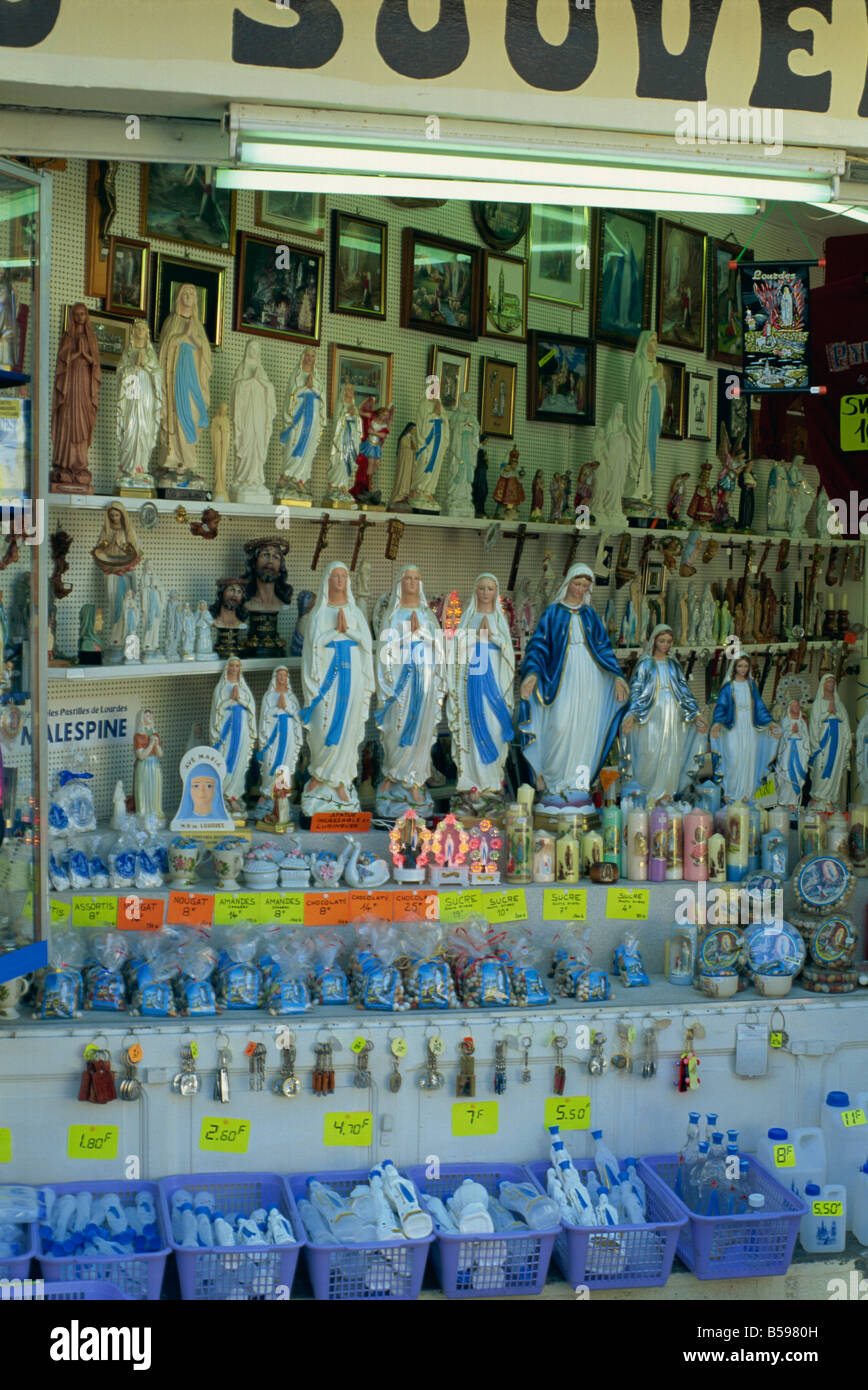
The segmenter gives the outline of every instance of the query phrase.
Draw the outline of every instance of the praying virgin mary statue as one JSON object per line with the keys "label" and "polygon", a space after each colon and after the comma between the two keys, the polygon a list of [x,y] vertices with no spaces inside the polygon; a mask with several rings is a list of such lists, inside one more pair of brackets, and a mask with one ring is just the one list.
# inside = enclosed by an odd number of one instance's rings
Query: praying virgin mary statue
{"label": "praying virgin mary statue", "polygon": [[626,422],[631,444],[631,456],[628,479],[633,498],[648,504],[652,499],[657,450],[666,402],[666,386],[662,367],[657,360],[657,334],[644,330],[640,335],[630,370],[626,411]]}

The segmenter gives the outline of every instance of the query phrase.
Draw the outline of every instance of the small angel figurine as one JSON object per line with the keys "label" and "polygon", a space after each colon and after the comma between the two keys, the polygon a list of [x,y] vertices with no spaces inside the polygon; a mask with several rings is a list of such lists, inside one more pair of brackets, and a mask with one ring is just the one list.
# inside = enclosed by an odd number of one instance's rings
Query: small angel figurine
{"label": "small angel figurine", "polygon": [[666,511],[671,525],[678,527],[680,520],[681,512],[685,502],[686,483],[690,473],[684,472],[675,476],[672,482],[666,506]]}

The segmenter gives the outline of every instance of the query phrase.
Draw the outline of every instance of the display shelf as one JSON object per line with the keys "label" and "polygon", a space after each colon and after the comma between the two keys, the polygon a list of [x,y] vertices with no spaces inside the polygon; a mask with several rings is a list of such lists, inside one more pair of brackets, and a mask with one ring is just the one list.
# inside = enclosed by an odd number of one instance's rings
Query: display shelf
{"label": "display shelf", "polygon": [[[48,667],[48,677],[50,681],[82,681],[90,683],[120,679],[130,679],[143,677],[156,678],[184,675],[215,675],[223,672],[227,659],[215,658],[214,660],[143,663],[139,662],[114,665],[90,666]],[[301,669],[301,658],[288,657],[272,658],[252,658],[242,657],[245,673],[260,671],[272,672],[277,664],[285,665],[290,669]]]}

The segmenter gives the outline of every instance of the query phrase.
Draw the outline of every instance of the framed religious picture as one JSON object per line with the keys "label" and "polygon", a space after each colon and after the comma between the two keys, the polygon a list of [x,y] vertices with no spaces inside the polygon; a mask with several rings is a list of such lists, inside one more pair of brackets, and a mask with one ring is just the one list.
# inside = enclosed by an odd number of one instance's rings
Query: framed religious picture
{"label": "framed religious picture", "polygon": [[354,388],[357,406],[368,396],[374,397],[377,408],[388,406],[392,400],[393,353],[332,343],[330,347],[329,380],[329,415],[334,413],[344,387],[351,384]]}
{"label": "framed religious picture", "polygon": [[584,308],[587,271],[590,260],[588,244],[590,223],[588,207],[573,208],[542,204],[532,206],[531,211],[528,262],[528,292],[531,297],[563,304],[575,309]]}
{"label": "framed religious picture", "polygon": [[[115,370],[123,353],[128,346],[133,325],[131,318],[116,318],[94,310],[89,310],[89,319],[99,346],[100,365],[109,370]],[[68,326],[71,305],[64,305],[61,324],[61,336],[65,333]]]}
{"label": "framed religious picture", "polygon": [[236,192],[216,187],[214,165],[145,163],[141,167],[140,208],[140,235],[152,239],[173,241],[205,249],[234,253],[235,246]]}
{"label": "framed religious picture", "polygon": [[516,364],[483,356],[480,366],[480,396],[479,403],[480,427],[482,435],[513,439],[517,369]]}
{"label": "framed religious picture", "polygon": [[421,331],[475,339],[479,312],[480,276],[480,253],[474,247],[410,228],[404,228],[402,245],[402,285],[400,326]]}
{"label": "framed religious picture", "polygon": [[302,235],[322,240],[324,229],[325,198],[322,194],[276,190],[263,190],[255,194],[255,222],[258,226],[275,231]]}
{"label": "framed religious picture", "polygon": [[586,425],[594,425],[594,345],[589,339],[532,330],[528,336],[528,420]]}
{"label": "framed religious picture", "polygon": [[485,245],[495,251],[508,251],[524,236],[528,226],[530,211],[528,204],[500,202],[471,202],[470,206],[475,226]]}
{"label": "framed religious picture", "polygon": [[711,440],[711,421],[712,413],[711,396],[712,382],[711,378],[702,374],[690,372],[687,378],[687,400],[686,407],[687,427],[686,431],[688,439],[706,441]]}
{"label": "framed religious picture", "polygon": [[128,238],[111,236],[109,240],[109,253],[105,302],[106,312],[138,318],[147,315],[148,299],[148,276],[150,253],[149,243]]}
{"label": "framed religious picture", "polygon": [[719,442],[721,425],[725,425],[734,453],[743,448],[746,454],[751,451],[751,397],[744,389],[743,376],[730,369],[719,368],[717,372],[716,395],[716,428],[713,435],[715,442]]}
{"label": "framed religious picture", "polygon": [[737,243],[724,241],[711,237],[709,241],[709,313],[708,356],[715,361],[730,364],[740,370],[742,363],[742,308],[740,276],[737,267],[731,268],[730,261],[736,260],[742,249]]}
{"label": "framed religious picture", "polygon": [[[107,288],[107,274],[109,247],[109,234],[116,215],[117,198],[115,189],[118,161],[90,160],[87,166],[85,295],[105,299]],[[13,244],[12,255],[19,259],[21,254]],[[21,222],[22,218],[16,218],[12,225],[16,228]]]}
{"label": "framed religious picture", "polygon": [[651,212],[601,209],[596,214],[592,256],[593,276],[593,334],[595,339],[613,346],[635,349],[640,333],[650,327],[655,217]]}
{"label": "framed religious picture", "polygon": [[657,307],[657,331],[660,344],[703,352],[705,342],[707,235],[703,232],[661,219],[658,253]]}
{"label": "framed religious picture", "polygon": [[686,372],[684,363],[662,358],[658,356],[657,360],[663,370],[666,387],[666,398],[661,429],[661,436],[668,439],[679,440],[684,438],[684,423]]}
{"label": "framed religious picture", "polygon": [[456,349],[442,347],[435,344],[431,346],[429,354],[428,375],[438,377],[440,398],[444,407],[451,410],[456,408],[461,394],[468,390],[470,362],[470,354]]}
{"label": "framed religious picture", "polygon": [[226,271],[224,267],[157,252],[154,259],[154,306],[153,321],[154,339],[157,340],[162,324],[171,312],[178,289],[186,283],[194,285],[197,294],[198,312],[209,342],[213,346],[218,347],[222,345],[225,284]]}
{"label": "framed religious picture", "polygon": [[382,320],[386,316],[387,224],[333,209],[331,245],[331,311]]}
{"label": "framed religious picture", "polygon": [[527,266],[523,259],[500,255],[484,251],[483,288],[480,324],[482,335],[524,342],[527,334]]}
{"label": "framed religious picture", "polygon": [[239,237],[239,247],[236,259],[236,297],[234,326],[236,331],[298,342],[315,343],[320,342],[324,252],[312,248],[288,246],[243,231]]}

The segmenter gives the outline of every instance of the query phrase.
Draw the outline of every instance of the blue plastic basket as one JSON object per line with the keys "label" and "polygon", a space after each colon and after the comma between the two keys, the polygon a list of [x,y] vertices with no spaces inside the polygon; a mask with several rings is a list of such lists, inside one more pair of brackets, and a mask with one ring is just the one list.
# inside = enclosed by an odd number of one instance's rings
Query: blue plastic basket
{"label": "blue plastic basket", "polygon": [[677,1251],[679,1257],[699,1280],[766,1276],[784,1274],[790,1265],[800,1223],[808,1208],[801,1199],[785,1189],[754,1156],[739,1154],[747,1162],[753,1191],[762,1194],[766,1200],[765,1209],[731,1216],[701,1216],[691,1212],[675,1193],[679,1161],[677,1155],[653,1155],[641,1160],[637,1168],[642,1179],[657,1177],[665,1183],[678,1207],[688,1218],[679,1236]]}
{"label": "blue plastic basket", "polygon": [[23,1255],[12,1258],[0,1260],[0,1279],[10,1280],[17,1279],[26,1279],[30,1273],[31,1263],[36,1254],[37,1223],[29,1223],[28,1228],[27,1247]]}
{"label": "blue plastic basket", "polygon": [[[463,1299],[538,1294],[545,1283],[557,1230],[522,1232],[500,1232],[472,1237],[436,1232],[432,1256],[441,1287],[448,1298]],[[490,1195],[498,1196],[500,1181],[527,1182],[527,1173],[521,1165],[491,1163],[442,1164],[438,1178],[427,1178],[424,1166],[408,1168],[407,1172],[419,1191],[446,1201],[466,1177],[481,1183]]]}
{"label": "blue plastic basket", "polygon": [[[315,1297],[320,1300],[375,1300],[404,1301],[418,1299],[433,1235],[420,1240],[398,1240],[335,1246],[316,1245],[308,1239],[305,1248],[305,1256]],[[288,1184],[296,1201],[307,1196],[308,1179],[314,1178],[346,1197],[357,1184],[369,1181],[369,1169],[323,1173],[306,1173],[289,1175]]]}
{"label": "blue plastic basket", "polygon": [[132,1253],[128,1256],[90,1255],[55,1257],[44,1254],[37,1226],[37,1254],[42,1274],[46,1281],[66,1283],[92,1280],[107,1281],[118,1287],[131,1299],[153,1301],[159,1300],[169,1251],[166,1236],[166,1229],[159,1209],[159,1192],[156,1183],[140,1180],[95,1180],[51,1184],[57,1196],[87,1192],[97,1195],[115,1193],[124,1208],[135,1205],[135,1195],[140,1191],[147,1191],[153,1199],[161,1244],[159,1251],[148,1253]]}
{"label": "blue plastic basket", "polygon": [[[590,1289],[662,1286],[670,1276],[679,1235],[687,1220],[675,1197],[659,1178],[643,1175],[646,1188],[648,1221],[644,1224],[612,1227],[575,1227],[564,1225],[557,1235],[554,1246],[554,1260],[571,1286],[585,1285]],[[547,1160],[528,1163],[525,1169],[542,1191],[546,1191],[546,1174],[550,1166]],[[584,1183],[589,1173],[596,1171],[591,1160],[574,1160],[575,1167]]]}
{"label": "blue plastic basket", "polygon": [[90,1281],[45,1282],[40,1298],[48,1301],[52,1300],[121,1301],[131,1301],[130,1296],[111,1282],[104,1280]]}
{"label": "blue plastic basket", "polygon": [[[226,1172],[169,1176],[159,1181],[161,1213],[175,1257],[183,1299],[200,1301],[243,1300],[275,1301],[289,1298],[304,1237],[304,1229],[285,1181],[278,1174],[259,1172]],[[259,1208],[276,1207],[290,1222],[297,1241],[294,1246],[276,1246],[269,1243],[229,1248],[190,1248],[177,1245],[171,1235],[170,1203],[173,1192],[185,1188],[193,1193],[205,1190],[213,1195],[219,1212],[248,1214]]]}

